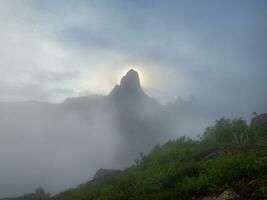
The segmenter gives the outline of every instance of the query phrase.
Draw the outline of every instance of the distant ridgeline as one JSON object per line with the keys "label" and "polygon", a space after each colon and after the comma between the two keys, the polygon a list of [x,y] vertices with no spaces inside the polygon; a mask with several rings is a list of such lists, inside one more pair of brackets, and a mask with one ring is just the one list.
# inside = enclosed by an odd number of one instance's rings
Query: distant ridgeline
{"label": "distant ridgeline", "polygon": [[45,193],[45,191],[41,188],[37,188],[35,192],[36,193],[31,193],[23,195],[18,197],[10,198],[6,198],[0,199],[1,200],[46,200],[50,199],[50,194]]}

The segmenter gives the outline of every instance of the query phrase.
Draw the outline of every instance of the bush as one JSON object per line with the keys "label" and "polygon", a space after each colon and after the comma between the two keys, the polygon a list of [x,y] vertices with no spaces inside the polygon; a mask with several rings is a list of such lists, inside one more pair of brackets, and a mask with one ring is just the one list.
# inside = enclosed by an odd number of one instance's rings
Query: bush
{"label": "bush", "polygon": [[[122,174],[108,182],[102,183],[92,187],[85,187],[66,192],[53,198],[55,200],[67,200],[71,199],[80,200],[100,199],[111,200],[133,200],[154,199],[158,200],[169,199],[190,199],[193,197],[199,197],[222,192],[226,189],[234,187],[241,186],[240,194],[245,195],[249,195],[250,191],[244,188],[253,180],[267,178],[267,160],[265,158],[267,154],[267,149],[254,145],[260,140],[258,139],[266,136],[265,129],[261,129],[253,127],[248,127],[244,120],[240,119],[231,120],[222,118],[216,122],[214,126],[207,128],[201,140],[194,140],[184,137],[169,142],[162,146],[158,145],[147,155],[140,154],[140,156],[132,167],[124,171]],[[215,150],[225,150],[227,154],[221,154],[209,160],[205,159],[206,154]],[[257,186],[259,195],[266,195],[266,187],[264,186]]]}

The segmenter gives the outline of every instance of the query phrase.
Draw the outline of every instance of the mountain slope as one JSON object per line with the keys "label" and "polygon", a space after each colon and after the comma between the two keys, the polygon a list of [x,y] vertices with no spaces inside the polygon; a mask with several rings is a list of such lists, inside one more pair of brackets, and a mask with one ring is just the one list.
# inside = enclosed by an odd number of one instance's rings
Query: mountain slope
{"label": "mountain slope", "polygon": [[[136,199],[156,199],[160,200],[171,199],[179,199],[183,200],[194,199],[204,200],[208,199],[221,200],[258,200],[267,198],[267,146],[257,145],[258,141],[267,140],[267,136],[266,127],[260,127],[248,126],[242,130],[243,139],[240,144],[233,144],[230,139],[226,142],[221,140],[221,135],[230,135],[234,134],[235,127],[240,125],[240,121],[236,119],[232,120],[225,120],[230,124],[234,124],[233,128],[225,129],[228,125],[221,126],[221,122],[226,119],[221,119],[203,135],[201,141],[192,140],[184,137],[174,141],[171,141],[161,146],[157,146],[147,155],[142,155],[131,168],[127,169],[114,178],[98,184],[87,186],[66,191],[53,197],[52,200],[65,200],[72,199],[79,200],[86,199],[90,200],[99,199],[119,200]],[[254,133],[257,129],[257,134]]]}

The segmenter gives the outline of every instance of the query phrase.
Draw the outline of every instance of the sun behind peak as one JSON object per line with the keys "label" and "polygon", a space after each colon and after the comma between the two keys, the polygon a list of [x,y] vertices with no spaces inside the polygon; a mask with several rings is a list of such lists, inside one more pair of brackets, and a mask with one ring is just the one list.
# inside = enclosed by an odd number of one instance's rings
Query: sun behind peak
{"label": "sun behind peak", "polygon": [[131,89],[139,89],[141,88],[139,74],[134,70],[132,69],[128,71],[125,76],[123,76],[120,82],[120,86],[124,88]]}
{"label": "sun behind peak", "polygon": [[136,84],[136,86],[140,87],[145,85],[145,78],[143,70],[138,69],[134,68],[128,68],[126,69],[120,70],[122,71],[118,74],[119,78],[120,85],[125,83],[125,80],[134,82],[136,82],[132,84]]}

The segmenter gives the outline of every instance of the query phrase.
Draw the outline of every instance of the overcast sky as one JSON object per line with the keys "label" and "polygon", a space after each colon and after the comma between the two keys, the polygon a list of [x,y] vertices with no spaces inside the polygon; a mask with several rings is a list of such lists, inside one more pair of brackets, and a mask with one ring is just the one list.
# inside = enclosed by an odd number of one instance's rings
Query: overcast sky
{"label": "overcast sky", "polygon": [[[249,120],[253,111],[260,113],[267,111],[267,0],[113,0],[0,0],[0,172],[0,197],[18,195],[32,191],[40,185],[53,194],[87,181],[100,168],[121,168],[114,156],[120,155],[128,145],[124,133],[119,127],[124,120],[117,119],[111,108],[109,115],[100,109],[95,111],[93,106],[84,113],[82,107],[75,112],[69,112],[68,108],[30,103],[21,104],[21,109],[14,104],[5,104],[1,101],[9,101],[39,100],[55,103],[60,102],[69,97],[75,97],[93,94],[108,94],[126,72],[133,67],[139,72],[143,88],[148,94],[164,104],[179,99],[196,99],[198,104],[184,104],[187,110],[189,105],[194,109],[202,104],[201,114],[187,117],[182,121],[168,128],[175,137],[192,134],[208,125],[208,117],[243,117]],[[149,127],[150,118],[144,119],[147,127]],[[183,114],[179,109],[178,117]],[[122,158],[119,162],[125,164]]]}
{"label": "overcast sky", "polygon": [[178,97],[187,98],[191,95],[211,105],[218,105],[222,108],[226,107],[230,109],[235,108],[246,113],[254,111],[261,112],[266,111],[267,93],[267,68],[266,64],[267,54],[267,0],[234,0],[177,1],[139,0],[115,0],[111,1],[67,0],[0,0],[0,100],[5,101],[32,100],[43,100],[53,102],[59,102],[70,96],[80,96],[94,93],[107,94],[119,80],[120,76],[129,68],[135,68],[142,73],[142,81],[146,91],[152,96],[163,102],[172,101]]}

